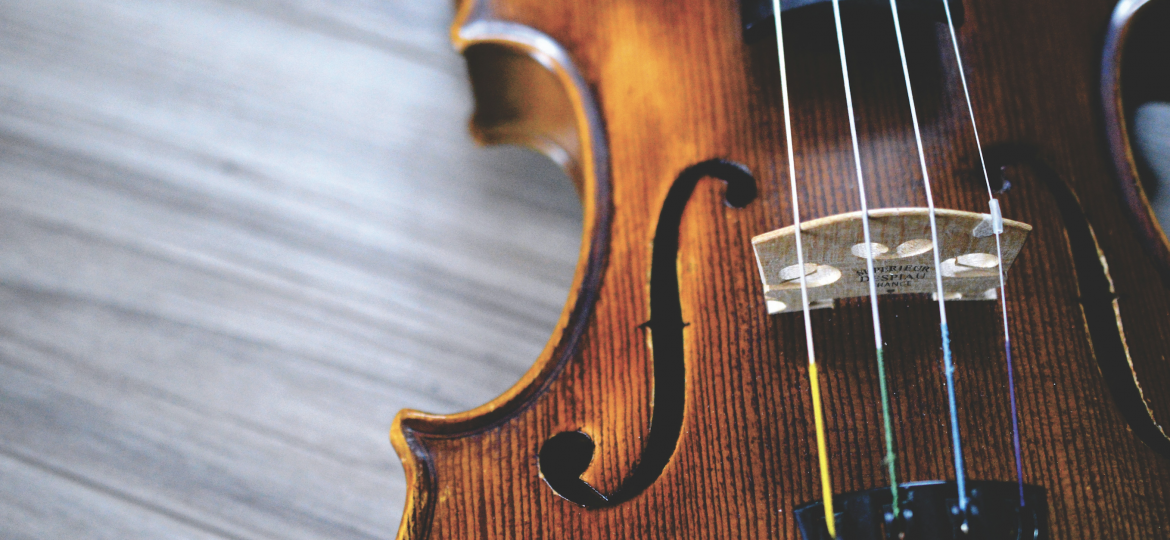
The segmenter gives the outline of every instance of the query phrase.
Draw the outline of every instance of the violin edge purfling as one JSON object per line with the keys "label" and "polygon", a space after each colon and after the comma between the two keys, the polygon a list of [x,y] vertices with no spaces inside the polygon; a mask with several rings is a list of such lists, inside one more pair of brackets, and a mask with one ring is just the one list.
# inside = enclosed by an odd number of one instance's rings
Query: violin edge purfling
{"label": "violin edge purfling", "polygon": [[[471,130],[481,144],[522,144],[544,152],[568,171],[582,196],[585,219],[582,254],[565,309],[544,352],[516,386],[494,401],[462,414],[438,416],[403,410],[396,418],[390,437],[405,465],[410,491],[399,538],[645,538],[706,537],[801,538],[793,511],[819,496],[799,314],[769,315],[750,238],[791,224],[774,50],[743,43],[738,12],[723,3],[696,3],[684,10],[665,3],[606,0],[589,4],[504,0],[488,3],[465,0],[451,35],[468,60],[477,107]],[[989,145],[1035,140],[1047,165],[1082,203],[1120,296],[1141,286],[1143,295],[1121,296],[1104,315],[1078,280],[1076,235],[1066,235],[1054,192],[1031,170],[1011,170],[1013,189],[1002,196],[1003,216],[1035,227],[1012,268],[1007,287],[1023,450],[1023,481],[1047,492],[1051,538],[1156,537],[1170,525],[1170,462],[1132,434],[1097,366],[1126,359],[1098,357],[1088,319],[1124,323],[1124,353],[1147,381],[1170,380],[1167,370],[1148,368],[1169,331],[1154,315],[1170,312],[1170,293],[1145,284],[1156,271],[1138,246],[1113,186],[1093,180],[1109,170],[1092,112],[1067,114],[1097,82],[1084,74],[1099,52],[1086,36],[1070,48],[1066,34],[1104,25],[1110,5],[1081,0],[1054,18],[1039,7],[993,2],[967,5],[962,41],[981,132]],[[615,494],[640,467],[654,423],[656,369],[652,270],[660,217],[673,182],[687,167],[714,159],[743,164],[755,174],[760,195],[743,209],[729,208],[720,182],[700,182],[680,216],[676,268],[682,328],[684,382],[678,439],[652,483],[612,504],[577,504],[557,492],[542,471],[542,446],[560,433],[581,433],[593,445],[578,478],[597,494]],[[822,386],[834,494],[887,487],[867,299],[847,299],[811,314]],[[883,295],[881,311],[899,474],[908,483],[953,479],[937,333],[938,315],[927,294]],[[947,303],[967,466],[974,480],[1014,481],[1002,337],[996,302]],[[808,222],[857,211],[850,158],[843,158],[844,105],[823,51],[790,48],[799,197]],[[914,83],[938,208],[985,214],[988,199],[971,173],[978,165],[954,72],[947,72],[949,43],[938,40],[935,60],[915,49],[931,43],[930,26],[907,29]],[[864,166],[871,181],[871,213],[887,208],[923,206],[909,126],[900,79],[886,74],[892,42],[886,39],[861,52],[854,85]],[[793,15],[810,32],[825,21]],[[936,60],[941,71],[923,70]]]}

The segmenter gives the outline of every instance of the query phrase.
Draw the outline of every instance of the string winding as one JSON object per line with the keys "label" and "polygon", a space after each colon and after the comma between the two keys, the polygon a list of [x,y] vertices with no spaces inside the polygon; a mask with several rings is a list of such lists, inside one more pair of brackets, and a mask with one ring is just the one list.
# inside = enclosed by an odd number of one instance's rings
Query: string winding
{"label": "string winding", "polygon": [[[816,436],[816,443],[826,524],[830,536],[837,537],[822,401],[813,340],[806,267],[801,236],[802,230],[795,170],[793,141],[780,0],[772,0],[776,31],[791,199],[793,210],[798,269]],[[941,336],[959,509],[966,514],[969,505],[956,398],[955,369],[946,314],[935,206],[908,66],[897,1],[889,0],[891,8],[929,214],[935,273],[936,297],[939,311]],[[855,169],[858,183],[870,303],[880,387],[887,470],[890,481],[893,514],[898,516],[900,504],[891,414],[875,276],[873,247],[865,182],[860,153],[839,4],[839,0],[832,0],[833,12],[845,91]],[[998,261],[1002,261],[1002,218],[997,200],[994,196],[982,149],[949,3],[943,0],[944,9],[988,194],[996,243]],[[1012,431],[1020,506],[1025,505],[1022,473],[1022,457],[1010,340],[1004,271],[1001,264],[997,265],[1012,418]]]}
{"label": "string winding", "polygon": [[[1003,231],[1002,222],[998,201],[994,196],[982,148],[971,98],[964,70],[956,32],[948,0],[944,0],[943,5],[959,74],[974,135],[983,175],[989,199],[989,209],[993,217],[993,230],[995,235],[998,261],[1002,261],[1001,235]],[[1017,401],[1015,393],[1014,372],[1011,351],[1005,278],[1002,264],[997,264],[1002,315],[1005,354],[1008,376],[1010,405],[1012,417],[1012,434],[1020,507],[1025,506],[1021,446],[1019,430]]]}
{"label": "string winding", "polygon": [[774,10],[783,106],[791,200],[793,209],[798,270],[801,292],[810,385],[812,397],[816,435],[816,442],[821,482],[823,505],[828,532],[835,540],[836,536],[835,513],[833,507],[831,476],[829,468],[827,446],[819,382],[814,351],[807,285],[807,275],[801,240],[802,228],[799,207],[795,171],[793,142],[782,26],[780,0],[772,0]]}
{"label": "string winding", "polygon": [[920,129],[910,77],[897,4],[897,0],[890,0],[890,3],[911,115],[925,192],[928,205],[931,234],[934,249],[932,250],[935,268],[936,294],[940,317],[940,329],[942,340],[944,367],[950,417],[954,463],[958,493],[959,510],[965,514],[968,508],[968,498],[965,483],[966,479],[957,410],[954,371],[945,306],[945,295],[942,280],[942,269],[938,247],[939,245],[936,220],[936,214]]}
{"label": "string winding", "polygon": [[833,0],[832,4],[845,91],[855,168],[859,190],[869,294],[874,333],[876,355],[879,378],[885,448],[886,452],[885,460],[890,483],[893,515],[899,515],[899,495],[896,471],[894,443],[884,354],[875,275],[873,246],[870,229],[865,180],[862,168],[849,74],[846,56],[839,4],[839,0]]}

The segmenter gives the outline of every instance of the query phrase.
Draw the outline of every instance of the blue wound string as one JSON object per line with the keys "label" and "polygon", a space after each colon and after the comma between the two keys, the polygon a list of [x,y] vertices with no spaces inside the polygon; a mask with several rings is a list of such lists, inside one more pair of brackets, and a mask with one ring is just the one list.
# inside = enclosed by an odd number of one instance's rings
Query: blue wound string
{"label": "blue wound string", "polygon": [[955,449],[954,458],[960,510],[966,511],[968,502],[965,486],[965,481],[963,457],[961,451],[961,442],[957,411],[954,375],[955,370],[952,359],[948,326],[944,321],[941,325],[941,330],[944,358],[944,364],[951,426],[952,444]]}
{"label": "blue wound string", "polygon": [[[970,118],[987,191],[994,224],[993,229],[995,233],[998,261],[1002,262],[1001,235],[1003,231],[1001,215],[998,202],[994,197],[982,149],[971,98],[964,70],[956,33],[948,0],[943,3],[952,44]],[[1012,360],[1006,296],[1006,289],[1003,266],[997,265],[1000,289],[1006,365],[1008,373],[1009,395],[1012,418],[1012,434],[1020,507],[1025,506],[1021,445],[1018,421],[1018,411],[1014,380],[1014,369]]]}
{"label": "blue wound string", "polygon": [[954,373],[945,306],[945,293],[942,281],[942,274],[936,218],[936,214],[920,129],[908,67],[903,36],[901,31],[897,0],[890,0],[890,3],[913,126],[925,193],[929,210],[929,218],[932,241],[932,250],[935,272],[936,294],[940,317],[945,372],[949,406],[953,451],[960,509],[965,515],[968,505],[968,501],[965,486],[965,474],[962,455],[962,449],[955,393]]}

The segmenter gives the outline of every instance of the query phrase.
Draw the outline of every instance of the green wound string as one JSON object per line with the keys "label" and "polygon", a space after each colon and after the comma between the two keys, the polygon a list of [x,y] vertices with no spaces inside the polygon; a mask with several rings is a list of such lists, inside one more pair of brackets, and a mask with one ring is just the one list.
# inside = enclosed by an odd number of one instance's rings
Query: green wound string
{"label": "green wound string", "polygon": [[876,353],[879,376],[885,445],[886,455],[885,460],[891,485],[892,505],[893,516],[898,516],[900,512],[899,507],[899,493],[897,481],[895,460],[896,456],[892,434],[892,427],[891,416],[883,349],[878,346]]}
{"label": "green wound string", "polygon": [[855,168],[859,190],[869,294],[874,334],[877,363],[879,373],[881,404],[883,419],[883,427],[886,455],[884,460],[888,470],[892,500],[892,511],[895,516],[900,514],[900,504],[895,461],[896,457],[893,438],[890,403],[884,359],[883,344],[874,266],[874,245],[871,238],[865,182],[861,162],[854,110],[840,14],[839,0],[833,0],[832,4],[845,91]]}

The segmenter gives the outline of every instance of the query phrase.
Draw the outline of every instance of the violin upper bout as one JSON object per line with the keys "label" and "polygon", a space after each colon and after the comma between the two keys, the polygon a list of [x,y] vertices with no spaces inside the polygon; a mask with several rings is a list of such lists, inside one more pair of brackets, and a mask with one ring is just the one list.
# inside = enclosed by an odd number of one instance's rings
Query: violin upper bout
{"label": "violin upper bout", "polygon": [[573,180],[580,196],[585,197],[586,178],[605,172],[595,166],[606,161],[604,140],[600,130],[600,118],[589,88],[564,49],[553,38],[522,24],[490,19],[476,0],[465,0],[460,7],[458,16],[452,28],[452,41],[465,57],[475,103],[475,111],[470,123],[471,133],[481,145],[508,144],[528,147],[542,153],[561,166]]}
{"label": "violin upper bout", "polygon": [[512,388],[490,402],[467,412],[449,415],[434,415],[412,410],[399,411],[391,428],[390,439],[403,464],[407,479],[407,503],[397,538],[404,540],[430,537],[437,507],[447,496],[436,480],[435,459],[457,439],[477,436],[514,416],[541,395],[578,348],[596,301],[608,249],[612,207],[610,196],[608,152],[597,109],[590,90],[563,48],[547,35],[521,24],[490,19],[480,1],[461,0],[452,30],[452,41],[466,59],[476,106],[469,128],[479,144],[509,144],[534,148],[559,164],[574,181],[583,206],[583,236],[579,262],[564,310],[545,349],[527,373]]}

